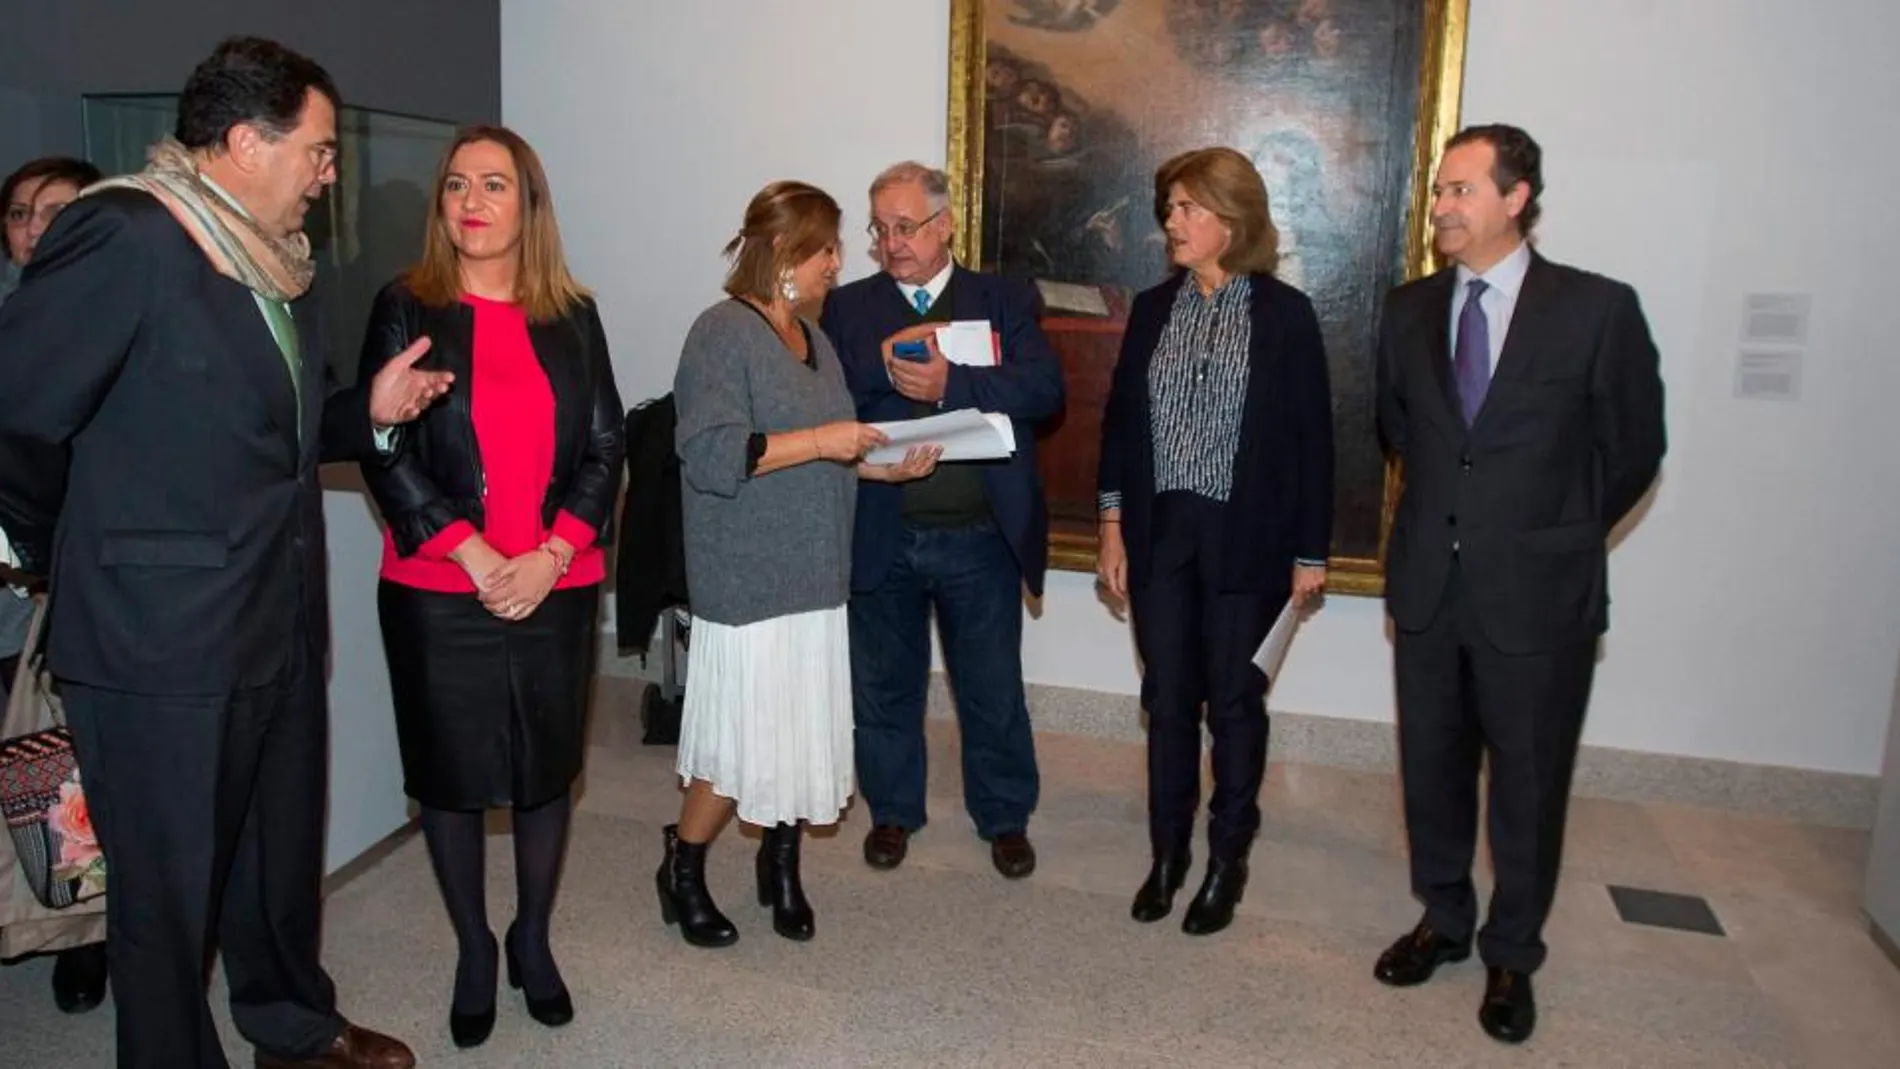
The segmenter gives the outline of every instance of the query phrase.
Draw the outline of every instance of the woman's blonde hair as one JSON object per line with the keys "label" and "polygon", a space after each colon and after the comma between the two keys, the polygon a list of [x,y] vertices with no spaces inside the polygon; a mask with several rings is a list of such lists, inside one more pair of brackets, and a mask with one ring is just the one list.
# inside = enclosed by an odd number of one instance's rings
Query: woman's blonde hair
{"label": "woman's blonde hair", "polygon": [[815,186],[800,181],[784,180],[770,183],[750,199],[741,230],[722,251],[732,262],[723,290],[734,297],[748,297],[769,305],[779,293],[779,275],[839,241],[840,208],[831,196]]}
{"label": "woman's blonde hair", "polygon": [[1217,147],[1188,151],[1167,160],[1156,172],[1154,182],[1154,209],[1157,222],[1166,227],[1171,189],[1179,183],[1190,198],[1222,220],[1231,232],[1230,244],[1220,258],[1220,267],[1233,274],[1272,274],[1278,263],[1278,233],[1272,221],[1266,188],[1258,171],[1247,157],[1231,148]]}
{"label": "woman's blonde hair", "polygon": [[459,300],[463,291],[458,252],[450,239],[450,224],[443,212],[443,195],[455,154],[467,144],[494,142],[509,152],[516,170],[521,207],[520,261],[515,296],[530,321],[547,322],[568,316],[590,294],[573,279],[566,262],[548,180],[537,154],[520,135],[502,126],[478,125],[462,129],[440,159],[421,261],[405,274],[405,286],[424,304],[442,308]]}

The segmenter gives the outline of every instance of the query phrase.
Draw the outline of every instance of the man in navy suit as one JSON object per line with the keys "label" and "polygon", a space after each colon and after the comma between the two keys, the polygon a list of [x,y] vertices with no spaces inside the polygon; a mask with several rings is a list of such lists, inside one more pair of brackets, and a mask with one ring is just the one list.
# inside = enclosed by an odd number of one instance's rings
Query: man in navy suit
{"label": "man in navy suit", "polygon": [[[1660,359],[1635,291],[1624,283],[1546,260],[1530,243],[1543,186],[1540,146],[1521,128],[1500,124],[1469,128],[1449,140],[1433,183],[1432,222],[1447,268],[1390,292],[1386,300],[1377,362],[1377,417],[1387,445],[1404,466],[1404,485],[1387,551],[1387,604],[1393,621],[1400,758],[1413,892],[1426,905],[1423,919],[1379,958],[1374,974],[1388,986],[1413,986],[1477,949],[1488,970],[1479,1023],[1495,1039],[1516,1044],[1531,1036],[1537,1015],[1531,980],[1548,953],[1541,935],[1558,883],[1571,782],[1601,637],[1608,627],[1607,560],[1609,535],[1649,491],[1667,447]],[[1481,763],[1494,883],[1483,926],[1471,872],[1477,839]]]}
{"label": "man in navy suit", "polygon": [[[941,464],[932,476],[903,484],[861,484],[856,520],[850,621],[858,777],[874,823],[863,848],[868,865],[894,869],[906,856],[909,835],[924,825],[927,752],[923,724],[930,665],[930,618],[935,609],[961,730],[965,805],[999,872],[1012,879],[1028,876],[1036,864],[1026,825],[1038,799],[1039,782],[1021,670],[1022,588],[1039,597],[1046,567],[1047,513],[1035,453],[1036,424],[1062,409],[1063,383],[1059,359],[1039,328],[1040,299],[1031,283],[969,271],[952,260],[947,178],[941,171],[908,161],[884,170],[870,187],[873,253],[884,271],[831,292],[821,320],[839,355],[863,421],[897,421],[966,408],[1013,419],[1017,451],[1008,460]],[[934,331],[952,321],[988,321],[996,341],[996,364],[988,368],[951,364],[937,348]],[[909,341],[925,345],[923,358],[899,357],[894,347]]]}

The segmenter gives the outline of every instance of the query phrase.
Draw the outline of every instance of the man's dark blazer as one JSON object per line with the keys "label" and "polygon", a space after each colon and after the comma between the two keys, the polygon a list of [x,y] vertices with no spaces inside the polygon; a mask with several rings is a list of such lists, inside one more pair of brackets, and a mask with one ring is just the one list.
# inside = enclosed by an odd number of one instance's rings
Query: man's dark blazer
{"label": "man's dark blazer", "polygon": [[1657,352],[1634,290],[1624,284],[1532,255],[1483,406],[1469,429],[1463,420],[1451,368],[1451,309],[1457,273],[1451,268],[1393,290],[1386,299],[1378,351],[1377,416],[1388,448],[1403,464],[1404,486],[1387,552],[1387,604],[1396,625],[1407,632],[1425,630],[1435,619],[1454,560],[1488,640],[1506,654],[1529,654],[1596,637],[1607,628],[1607,540],[1610,530],[1639,501],[1655,477],[1665,450],[1663,389]]}
{"label": "man's dark blazer", "polygon": [[[1327,561],[1330,548],[1334,492],[1334,451],[1328,366],[1317,318],[1309,298],[1294,288],[1265,274],[1251,276],[1249,375],[1229,498],[1223,514],[1221,590],[1287,597],[1295,560]],[[1122,494],[1121,523],[1131,591],[1138,592],[1147,585],[1152,548],[1152,506],[1155,495],[1154,446],[1149,385],[1152,360],[1188,272],[1178,271],[1163,282],[1134,298],[1104,417],[1098,481],[1101,489]]]}
{"label": "man's dark blazer", "polygon": [[300,392],[250,290],[218,273],[163,205],[141,191],[110,190],[82,198],[62,212],[37,249],[20,289],[0,310],[0,524],[26,571],[51,575],[49,665],[56,676],[76,683],[126,692],[173,695],[221,693],[268,684],[284,668],[296,641],[310,642],[320,658],[329,639],[320,463],[376,456],[365,387],[339,391],[329,385],[314,303],[306,298],[292,305],[303,358]]}
{"label": "man's dark blazer", "polygon": [[[950,365],[942,410],[972,408],[1012,418],[1017,452],[1006,461],[982,462],[983,483],[995,524],[1009,544],[1031,594],[1041,595],[1047,560],[1048,519],[1043,486],[1037,465],[1036,436],[1038,424],[1061,411],[1065,389],[1059,357],[1039,327],[1040,299],[1032,283],[972,271],[956,265],[949,291],[953,320],[988,320],[1001,339],[1001,362],[993,369]],[[882,422],[914,418],[913,402],[897,393],[882,362],[882,342],[918,319],[889,274],[880,273],[833,290],[825,302],[820,322],[840,357],[861,421]],[[902,486],[862,480],[860,486],[853,546],[853,590],[863,592],[879,586],[902,546]]]}

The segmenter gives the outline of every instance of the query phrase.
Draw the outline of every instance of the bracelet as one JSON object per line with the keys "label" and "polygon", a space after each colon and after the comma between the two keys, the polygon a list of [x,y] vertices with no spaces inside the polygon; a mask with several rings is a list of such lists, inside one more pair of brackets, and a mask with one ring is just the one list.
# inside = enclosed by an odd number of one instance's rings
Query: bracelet
{"label": "bracelet", "polygon": [[543,542],[537,547],[554,558],[558,566],[560,575],[567,576],[572,559],[564,555],[549,542]]}

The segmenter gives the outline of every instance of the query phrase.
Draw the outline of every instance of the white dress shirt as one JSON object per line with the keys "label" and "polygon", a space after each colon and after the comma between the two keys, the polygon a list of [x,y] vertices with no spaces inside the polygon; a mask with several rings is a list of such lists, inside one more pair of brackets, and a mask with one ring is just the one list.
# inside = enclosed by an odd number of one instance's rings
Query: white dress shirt
{"label": "white dress shirt", "polygon": [[1482,274],[1477,274],[1462,265],[1457,267],[1450,320],[1450,352],[1455,360],[1457,348],[1457,327],[1469,293],[1468,284],[1474,278],[1484,281],[1487,287],[1480,297],[1480,305],[1486,319],[1489,348],[1489,374],[1495,375],[1519,294],[1531,261],[1529,244],[1521,242],[1517,248]]}
{"label": "white dress shirt", "polygon": [[946,288],[955,267],[955,262],[953,257],[938,273],[922,286],[897,281],[897,285],[907,304],[916,307],[916,294],[920,289],[927,293],[932,307]]}

